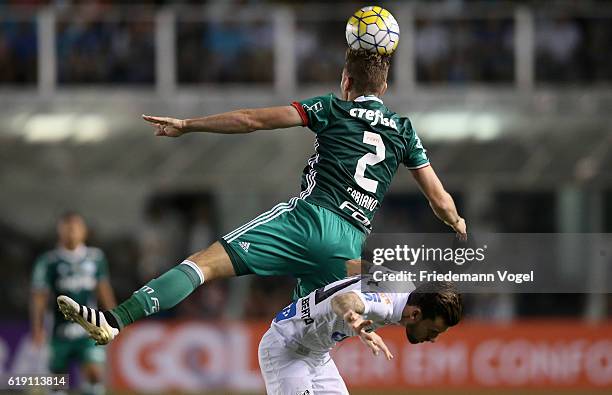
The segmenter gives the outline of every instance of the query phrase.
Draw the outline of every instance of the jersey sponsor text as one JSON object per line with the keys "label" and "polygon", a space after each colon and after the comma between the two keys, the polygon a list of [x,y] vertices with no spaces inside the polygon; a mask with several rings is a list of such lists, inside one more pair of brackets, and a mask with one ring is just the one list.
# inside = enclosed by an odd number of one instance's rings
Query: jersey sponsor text
{"label": "jersey sponsor text", "polygon": [[308,297],[306,297],[302,299],[301,306],[301,318],[307,326],[313,323],[315,321],[311,318],[310,311],[310,302]]}
{"label": "jersey sponsor text", "polygon": [[363,108],[352,108],[348,113],[353,117],[360,118],[369,121],[371,126],[375,126],[379,124],[390,127],[397,130],[397,126],[394,120],[390,118],[384,117],[383,113],[379,110],[374,110]]}

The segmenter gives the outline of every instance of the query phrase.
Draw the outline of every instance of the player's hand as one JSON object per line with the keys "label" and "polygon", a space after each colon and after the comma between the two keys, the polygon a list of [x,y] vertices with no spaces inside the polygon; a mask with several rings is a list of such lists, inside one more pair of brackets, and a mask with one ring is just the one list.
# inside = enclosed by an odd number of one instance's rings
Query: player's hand
{"label": "player's hand", "polygon": [[144,120],[150,123],[155,127],[155,136],[179,137],[186,133],[185,128],[185,121],[180,119],[173,118],[167,117],[160,117],[145,115],[143,114],[142,116]]}
{"label": "player's hand", "polygon": [[458,238],[462,241],[466,241],[467,239],[467,228],[466,223],[464,218],[460,218],[455,224],[450,225],[456,233]]}
{"label": "player's hand", "polygon": [[388,360],[392,359],[393,356],[379,335],[373,332],[367,332],[366,329],[373,324],[373,320],[364,320],[361,315],[353,311],[350,311],[345,314],[343,318],[353,330],[355,334],[359,336],[363,343],[371,349],[374,355],[378,355],[382,351]]}
{"label": "player's hand", "polygon": [[371,267],[372,269],[373,264],[365,260],[361,259],[352,259],[346,261],[345,264],[347,271],[347,276],[351,276],[360,275],[366,273],[370,273]]}
{"label": "player's hand", "polygon": [[366,332],[364,329],[359,335],[361,341],[369,347],[372,351],[375,356],[379,355],[382,350],[387,360],[390,360],[394,358],[390,352],[388,348],[382,339],[377,333],[373,332]]}
{"label": "player's hand", "polygon": [[362,315],[355,312],[351,310],[344,314],[343,320],[351,327],[355,334],[355,335],[359,335],[361,331],[364,331],[368,327],[373,324],[373,320],[364,320]]}
{"label": "player's hand", "polygon": [[347,272],[347,276],[351,276],[360,275],[361,273],[361,259],[350,259],[352,260],[347,260],[345,263]]}

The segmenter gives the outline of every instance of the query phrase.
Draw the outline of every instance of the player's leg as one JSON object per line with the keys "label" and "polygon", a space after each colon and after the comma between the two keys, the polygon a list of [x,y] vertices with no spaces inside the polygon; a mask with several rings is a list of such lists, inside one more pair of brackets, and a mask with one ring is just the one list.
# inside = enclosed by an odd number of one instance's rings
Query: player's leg
{"label": "player's leg", "polygon": [[134,322],[147,316],[173,307],[192,293],[197,287],[210,280],[234,276],[236,272],[228,255],[222,246],[217,241],[207,249],[192,255],[186,260],[146,284],[135,292],[126,300],[110,311],[102,312],[80,305],[66,296],[58,296],[58,304],[67,319],[73,320],[85,328],[92,338],[100,344],[105,344],[112,340],[122,328]]}
{"label": "player's leg", "polygon": [[49,372],[56,374],[66,374],[68,367],[69,347],[66,343],[53,338],[49,344]]}
{"label": "player's leg", "polygon": [[[53,374],[68,374],[69,365],[73,352],[73,341],[54,337],[51,338],[49,345],[49,371]],[[69,391],[62,389],[52,389],[48,391],[50,395],[67,395]]]}
{"label": "player's leg", "polygon": [[328,395],[345,395],[349,394],[348,390],[333,360],[330,356],[323,365],[320,365],[315,368],[314,375],[312,381],[315,394]]}
{"label": "player's leg", "polygon": [[258,356],[261,373],[265,383],[266,391],[267,395],[304,394],[313,394],[312,377],[312,366],[302,357],[287,349],[277,337],[270,329],[265,333],[260,342],[258,352]]}
{"label": "player's leg", "polygon": [[230,259],[224,248],[217,241],[208,248],[192,255],[180,264],[171,269],[160,276],[152,280],[135,292],[132,296],[105,315],[108,321],[114,320],[120,329],[140,319],[163,310],[170,309],[186,298],[198,287],[206,281],[235,276],[235,272]]}
{"label": "player's leg", "polygon": [[301,265],[298,259],[306,253],[303,244],[304,235],[296,235],[296,223],[298,232],[303,232],[293,211],[300,201],[296,197],[286,203],[282,203],[229,233],[207,249],[197,253],[139,289],[132,296],[115,308],[107,312],[100,312],[78,304],[66,296],[58,296],[58,304],[67,319],[73,320],[85,328],[93,339],[100,344],[107,344],[117,335],[120,329],[144,317],[172,307],[184,299],[205,281],[221,278],[247,274],[272,275],[299,274]]}
{"label": "player's leg", "polygon": [[71,352],[70,341],[68,340],[59,339],[55,337],[52,337],[49,343],[49,356],[48,365],[49,371],[53,374],[67,374],[69,366],[70,354]]}
{"label": "player's leg", "polygon": [[83,339],[80,346],[79,359],[81,365],[81,369],[83,381],[81,394],[86,395],[103,395],[105,392],[105,386],[104,379],[105,377],[104,366],[106,359],[105,347],[96,346],[91,339]]}
{"label": "player's leg", "polygon": [[[220,243],[216,242],[207,249],[192,255],[186,260],[134,292],[132,296],[110,311],[102,312],[80,305],[66,296],[59,296],[57,301],[60,309],[68,319],[73,320],[86,329],[92,338],[101,345],[111,341],[123,327],[147,316],[173,307],[184,299],[203,283],[214,279],[248,274],[269,275],[298,274],[300,265],[295,263],[305,252],[302,241],[304,236],[298,239],[291,224],[297,223],[295,215],[287,219],[299,203],[297,198],[293,198],[289,202],[280,204],[224,236]],[[288,260],[292,265],[285,265]]]}
{"label": "player's leg", "polygon": [[85,364],[81,367],[83,382],[81,386],[81,395],[104,395],[106,390],[104,380],[104,366],[100,364],[88,363],[90,364]]}

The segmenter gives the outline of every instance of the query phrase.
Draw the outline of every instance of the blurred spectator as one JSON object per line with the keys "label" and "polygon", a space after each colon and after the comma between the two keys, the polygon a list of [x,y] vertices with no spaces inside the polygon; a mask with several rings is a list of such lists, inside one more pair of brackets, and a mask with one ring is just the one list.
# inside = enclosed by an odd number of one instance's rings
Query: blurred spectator
{"label": "blurred spectator", "polygon": [[145,83],[152,84],[154,80],[155,59],[154,54],[154,26],[152,18],[147,19],[143,15],[139,19],[126,15],[108,17],[102,20],[99,16],[105,14],[98,8],[92,6],[85,8],[84,12],[64,16],[59,18],[57,34],[58,73],[59,83],[73,84],[84,83],[133,83],[138,84]]}
{"label": "blurred spectator", "polygon": [[593,83],[603,81],[612,81],[612,68],[608,66],[612,61],[612,52],[610,51],[612,39],[612,18],[574,18],[564,17],[555,19],[540,18],[536,20],[536,77],[538,81],[551,82],[586,83]]}
{"label": "blurred spectator", "polygon": [[[514,29],[513,22],[492,17],[479,23],[475,31],[475,40],[480,52],[486,54],[478,64],[476,74],[479,80],[485,82],[507,81],[509,82],[513,80],[514,58]],[[478,53],[475,53],[471,55],[478,58]]]}
{"label": "blurred spectator", "polygon": [[419,80],[428,81],[438,81],[446,79],[445,70],[450,50],[449,45],[448,31],[441,23],[422,20],[417,23],[417,33],[415,39],[415,52],[418,63],[419,71]]}
{"label": "blurred spectator", "polygon": [[346,22],[342,20],[325,20],[316,22],[306,21],[298,21],[297,25],[296,40],[299,44],[296,48],[297,56],[298,74],[297,79],[299,84],[308,83],[332,83],[335,87],[339,83],[342,69],[344,65],[346,46],[344,31]]}
{"label": "blurred spectator", "polygon": [[233,19],[224,19],[213,22],[195,22],[179,20],[177,32],[177,49],[178,79],[180,83],[240,83],[251,83],[272,82],[274,67],[273,44],[273,27],[270,20],[266,21],[241,18],[239,14],[232,14]]}
{"label": "blurred spectator", "polygon": [[536,32],[537,65],[539,79],[546,81],[559,81],[576,80],[579,73],[577,66],[577,62],[576,55],[583,38],[582,34],[575,20],[564,18],[559,18],[555,20],[546,20],[538,24]]}
{"label": "blurred spectator", "polygon": [[513,56],[513,20],[507,19],[490,18],[486,19],[471,20],[467,19],[430,21],[426,20],[418,20],[416,25],[415,52],[417,64],[417,81],[422,82],[449,83],[482,82],[511,82],[513,78],[514,61]]}
{"label": "blurred spectator", "polygon": [[36,82],[37,76],[37,48],[36,27],[34,23],[0,19],[0,84],[31,84]]}

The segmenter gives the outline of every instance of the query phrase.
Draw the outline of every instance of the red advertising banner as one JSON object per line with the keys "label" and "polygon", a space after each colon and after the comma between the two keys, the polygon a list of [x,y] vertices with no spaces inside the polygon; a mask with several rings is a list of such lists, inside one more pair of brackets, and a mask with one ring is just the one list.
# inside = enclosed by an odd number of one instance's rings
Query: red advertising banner
{"label": "red advertising banner", "polygon": [[[506,325],[479,323],[463,323],[444,334],[434,343],[410,345],[401,327],[391,327],[378,331],[396,357],[391,362],[374,356],[357,340],[351,339],[339,343],[332,355],[349,388],[355,389],[440,388],[446,389],[495,388],[599,389],[612,388],[612,322],[591,325],[574,321],[543,321],[539,322],[516,322]],[[257,346],[262,335],[268,327],[267,323],[254,324],[232,323],[214,324],[197,320],[173,323],[147,322],[129,328],[116,339],[110,351],[111,386],[115,388],[161,392],[174,389],[189,391],[208,389],[260,390],[263,386],[257,362]]]}

